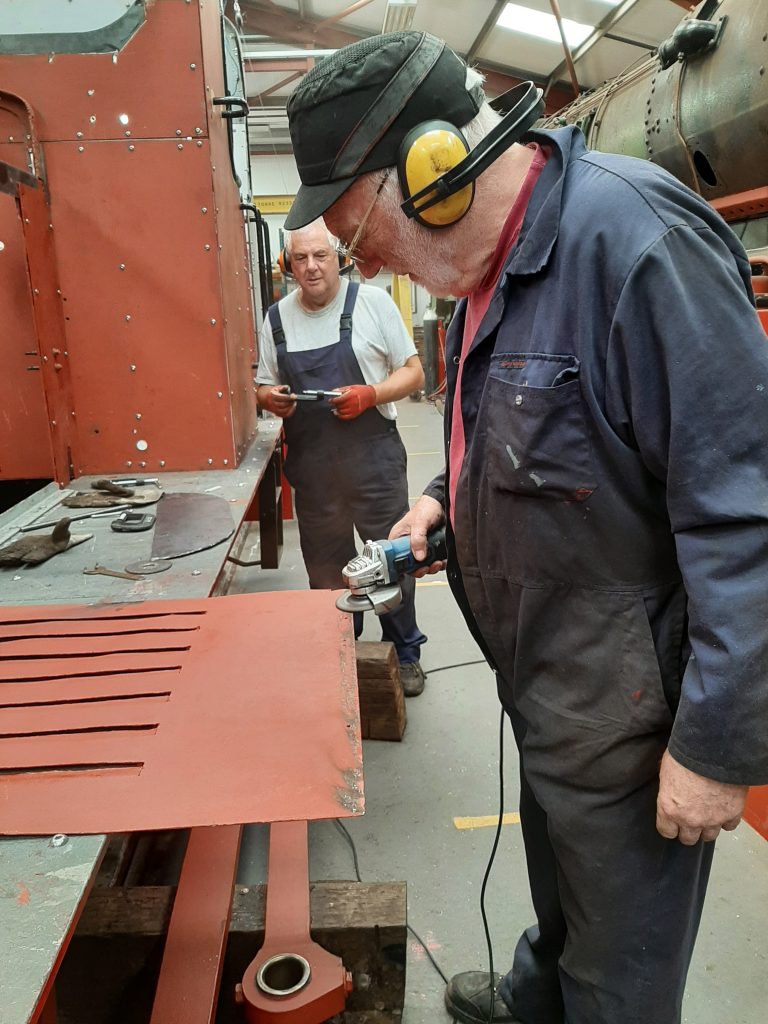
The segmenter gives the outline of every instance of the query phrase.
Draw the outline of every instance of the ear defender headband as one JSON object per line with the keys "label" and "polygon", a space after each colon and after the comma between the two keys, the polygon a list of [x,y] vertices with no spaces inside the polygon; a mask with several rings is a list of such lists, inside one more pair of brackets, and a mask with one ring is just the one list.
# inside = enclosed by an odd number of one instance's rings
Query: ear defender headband
{"label": "ear defender headband", "polygon": [[[282,248],[279,253],[276,260],[278,267],[284,275],[293,276],[289,252],[286,248]],[[352,269],[354,265],[352,260],[338,253],[338,261],[340,274],[348,274]]]}
{"label": "ear defender headband", "polygon": [[416,126],[406,135],[401,143],[397,167],[400,186],[404,201],[400,207],[406,216],[427,227],[438,228],[455,224],[468,212],[474,199],[475,179],[507,149],[522,137],[544,111],[543,92],[530,81],[518,85],[503,96],[508,113],[472,151],[460,130],[448,122],[432,120]]}

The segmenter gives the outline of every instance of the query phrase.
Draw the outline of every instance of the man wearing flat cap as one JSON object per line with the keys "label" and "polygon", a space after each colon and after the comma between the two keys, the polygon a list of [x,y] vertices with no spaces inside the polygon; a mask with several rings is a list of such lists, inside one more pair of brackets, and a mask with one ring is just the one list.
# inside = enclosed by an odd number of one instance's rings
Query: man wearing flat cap
{"label": "man wearing flat cap", "polygon": [[478,76],[438,39],[415,32],[373,37],[339,51],[307,74],[289,102],[290,126],[302,184],[287,222],[293,228],[322,215],[368,277],[387,267],[438,294],[463,296],[447,339],[446,469],[392,533],[410,535],[415,556],[424,557],[426,530],[446,519],[449,581],[471,631],[497,676],[498,694],[515,732],[521,763],[520,812],[536,921],[520,938],[506,977],[471,971],[453,978],[445,995],[450,1013],[463,1022],[517,1021],[521,1024],[677,1024],[717,835],[739,824],[749,784],[768,784],[768,646],[764,619],[768,595],[768,349],[753,307],[749,264],[738,240],[705,201],[651,162],[588,151],[579,129],[533,130],[538,98],[523,86],[501,119],[487,104]]}

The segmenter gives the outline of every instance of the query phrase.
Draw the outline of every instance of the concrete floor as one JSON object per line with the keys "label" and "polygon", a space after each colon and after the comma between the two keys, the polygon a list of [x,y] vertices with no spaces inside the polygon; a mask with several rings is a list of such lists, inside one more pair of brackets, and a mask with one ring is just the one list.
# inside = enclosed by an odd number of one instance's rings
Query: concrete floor
{"label": "concrete floor", "polygon": [[[407,701],[408,725],[403,743],[365,742],[366,815],[346,822],[357,846],[361,873],[365,881],[407,880],[409,924],[419,933],[446,974],[487,967],[487,955],[479,908],[480,888],[493,838],[493,828],[458,829],[453,818],[496,815],[498,807],[498,753],[499,709],[492,675],[484,663],[436,672],[442,667],[478,659],[478,654],[441,575],[421,582],[417,591],[418,622],[429,638],[421,661],[430,675],[423,696]],[[738,830],[719,839],[712,881],[684,1004],[683,1024],[764,1024],[768,1017],[768,843],[744,823]],[[497,969],[507,970],[518,935],[532,920],[519,825],[505,825],[487,898]],[[442,419],[432,405],[406,400],[400,404],[400,429],[409,454],[410,494],[415,498],[442,465]],[[449,1024],[443,1005],[443,983],[415,939],[409,941],[404,1024]],[[308,584],[298,548],[295,524],[287,522],[284,552],[279,571],[239,570],[231,593],[302,588]],[[354,878],[349,846],[331,823],[319,822],[309,829],[312,879]],[[244,840],[239,882],[252,885],[264,879],[266,859],[264,826],[250,826]],[[505,728],[505,811],[516,811],[518,774],[510,727]],[[369,617],[364,638],[379,639],[374,616]]]}

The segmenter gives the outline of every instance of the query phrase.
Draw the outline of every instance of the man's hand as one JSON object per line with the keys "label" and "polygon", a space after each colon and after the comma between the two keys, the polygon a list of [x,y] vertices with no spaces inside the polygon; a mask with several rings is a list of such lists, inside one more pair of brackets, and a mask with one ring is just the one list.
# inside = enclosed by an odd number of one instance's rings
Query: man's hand
{"label": "man's hand", "polygon": [[707,842],[715,840],[721,829],[734,830],[740,822],[749,787],[723,783],[699,775],[679,764],[667,750],[661,760],[659,793],[657,803],[657,830],[664,838],[675,839],[688,846],[696,845],[700,838]]}
{"label": "man's hand", "polygon": [[[427,549],[426,535],[429,531],[442,523],[445,517],[442,505],[432,497],[423,495],[405,517],[400,520],[395,524],[390,532],[389,539],[393,539],[404,536],[411,536],[411,549],[415,558],[420,561],[426,559]],[[446,561],[435,561],[428,567],[413,573],[415,577],[436,573],[444,569],[446,565]]]}
{"label": "man's hand", "polygon": [[359,416],[368,409],[374,407],[377,403],[377,392],[373,385],[354,385],[334,388],[342,393],[339,397],[333,398],[330,403],[335,414],[342,420],[350,420]]}
{"label": "man's hand", "polygon": [[274,387],[264,386],[259,388],[258,395],[259,405],[278,416],[288,418],[295,412],[297,405],[296,399],[292,394],[288,385],[282,385]]}

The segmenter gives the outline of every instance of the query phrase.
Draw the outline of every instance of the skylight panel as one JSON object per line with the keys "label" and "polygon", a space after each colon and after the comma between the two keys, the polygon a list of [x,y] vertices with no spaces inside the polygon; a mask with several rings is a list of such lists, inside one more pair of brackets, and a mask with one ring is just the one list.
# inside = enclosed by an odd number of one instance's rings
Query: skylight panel
{"label": "skylight panel", "polygon": [[[542,12],[514,3],[508,3],[499,17],[497,25],[504,28],[557,43],[561,43],[561,38],[556,19],[553,14]],[[563,18],[562,24],[569,47],[577,47],[594,32],[596,26],[586,24]]]}

